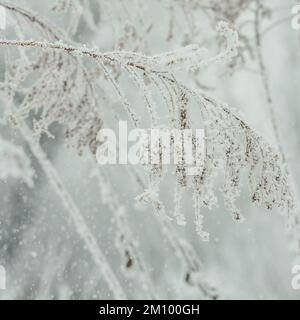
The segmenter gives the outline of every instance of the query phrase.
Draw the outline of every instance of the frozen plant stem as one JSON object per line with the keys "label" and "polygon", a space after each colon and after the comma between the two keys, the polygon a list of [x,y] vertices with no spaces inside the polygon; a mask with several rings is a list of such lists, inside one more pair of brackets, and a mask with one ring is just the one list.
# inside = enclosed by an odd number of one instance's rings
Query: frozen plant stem
{"label": "frozen plant stem", "polygon": [[38,141],[36,141],[32,136],[32,132],[24,123],[20,128],[20,130],[30,147],[34,155],[38,160],[41,166],[48,178],[51,184],[61,199],[63,205],[68,213],[74,224],[77,232],[84,242],[94,261],[101,271],[105,281],[116,299],[126,299],[126,295],[119,281],[110,266],[104,254],[98,244],[96,239],[90,230],[68,191],[64,186],[56,170],[51,163],[42,149]]}
{"label": "frozen plant stem", "polygon": [[300,229],[299,213],[300,207],[300,202],[296,192],[295,184],[292,178],[292,176],[287,162],[287,158],[284,151],[283,144],[281,140],[281,136],[279,127],[274,108],[274,104],[269,83],[268,76],[267,68],[264,59],[262,51],[261,24],[260,12],[261,6],[261,0],[256,0],[255,21],[254,25],[255,31],[255,36],[257,52],[258,62],[261,76],[265,93],[269,111],[273,133],[276,140],[278,148],[284,167],[294,199],[294,204],[295,208],[293,213],[295,232],[294,239],[297,243],[297,254],[300,255],[300,235],[298,234]]}
{"label": "frozen plant stem", "polygon": [[[216,300],[219,298],[219,294],[218,289],[210,285],[208,281],[206,280],[202,270],[202,264],[198,256],[193,247],[189,242],[182,238],[177,233],[172,223],[168,219],[162,218],[158,208],[152,204],[154,210],[157,214],[154,215],[155,218],[160,227],[160,229],[169,245],[170,245],[176,256],[184,266],[184,275],[186,284],[190,285],[197,288],[202,296],[206,299],[211,300]],[[143,190],[146,188],[146,184],[141,176],[135,171],[128,171],[129,174],[133,176],[137,183]],[[196,279],[193,281],[193,275],[196,275]]]}
{"label": "frozen plant stem", "polygon": [[62,36],[60,33],[59,36],[48,26],[46,22],[22,8],[16,6],[12,4],[1,1],[0,2],[0,6],[12,12],[12,13],[16,13],[21,15],[31,22],[37,24],[41,31],[43,29],[43,33],[54,38],[54,39],[58,41]]}
{"label": "frozen plant stem", "polygon": [[278,147],[285,164],[286,161],[281,141],[278,125],[272,99],[270,87],[268,79],[267,71],[263,57],[262,51],[262,47],[260,31],[260,2],[261,1],[257,0],[257,9],[255,13],[255,29],[256,43],[258,59],[259,66],[265,92],[271,118],[271,122],[276,141],[277,141]]}
{"label": "frozen plant stem", "polygon": [[136,241],[132,233],[126,216],[127,214],[126,209],[122,205],[116,193],[115,195],[113,188],[105,175],[105,172],[100,169],[95,163],[94,159],[91,156],[91,162],[94,168],[94,175],[97,180],[102,198],[102,203],[106,205],[113,215],[118,232],[118,236],[119,240],[117,246],[120,251],[121,255],[125,254],[126,262],[126,266],[122,268],[124,274],[128,277],[130,273],[129,269],[133,267],[137,270],[137,276],[149,299],[154,300],[156,299],[155,289],[152,282],[148,269],[145,264]]}

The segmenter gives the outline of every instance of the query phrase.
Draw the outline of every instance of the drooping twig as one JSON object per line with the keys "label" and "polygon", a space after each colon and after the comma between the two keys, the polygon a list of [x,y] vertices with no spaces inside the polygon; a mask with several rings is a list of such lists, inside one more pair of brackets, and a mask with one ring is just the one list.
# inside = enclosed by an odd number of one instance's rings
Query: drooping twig
{"label": "drooping twig", "polygon": [[275,110],[274,103],[269,82],[267,68],[264,59],[262,51],[261,15],[261,0],[256,0],[255,21],[254,25],[255,31],[255,36],[257,52],[259,68],[267,102],[269,112],[271,121],[272,129],[276,140],[280,155],[282,159],[284,169],[292,192],[291,193],[294,198],[294,207],[289,218],[292,220],[294,230],[293,237],[297,244],[297,254],[300,255],[300,233],[299,235],[300,227],[300,201],[297,195],[294,181],[293,181],[286,155],[284,149],[278,122]]}

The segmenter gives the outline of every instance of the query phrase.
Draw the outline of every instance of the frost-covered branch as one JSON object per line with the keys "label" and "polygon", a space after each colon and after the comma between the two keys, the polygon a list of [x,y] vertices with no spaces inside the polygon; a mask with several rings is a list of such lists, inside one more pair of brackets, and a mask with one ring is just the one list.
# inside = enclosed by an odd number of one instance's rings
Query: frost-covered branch
{"label": "frost-covered branch", "polygon": [[[10,26],[6,36],[16,40],[0,39],[0,46],[7,48],[2,52],[6,59],[3,63],[5,71],[0,83],[0,93],[6,97],[3,113],[4,120],[14,129],[20,130],[61,201],[77,232],[94,260],[96,269],[87,279],[92,280],[98,269],[116,298],[126,298],[127,291],[121,285],[96,238],[53,165],[40,145],[40,138],[58,138],[62,129],[65,144],[84,158],[87,154],[93,165],[93,176],[98,180],[89,182],[91,188],[101,195],[101,202],[112,217],[104,227],[109,243],[114,243],[122,259],[120,263],[122,280],[126,283],[139,283],[144,292],[151,298],[157,298],[155,274],[144,258],[143,238],[137,241],[138,230],[134,230],[130,221],[132,217],[121,193],[123,176],[114,171],[110,172],[97,168],[95,156],[101,157],[99,135],[103,127],[127,116],[135,127],[165,128],[172,130],[203,128],[205,132],[205,150],[196,175],[189,176],[185,156],[181,156],[182,163],[165,167],[162,162],[162,150],[159,151],[160,164],[141,166],[137,172],[131,167],[125,167],[135,179],[133,186],[126,188],[127,197],[140,203],[134,203],[132,207],[136,210],[142,202],[152,209],[159,233],[171,251],[182,272],[179,283],[196,289],[197,298],[217,299],[220,291],[209,283],[202,267],[202,248],[208,244],[201,244],[201,250],[186,240],[176,228],[175,221],[180,227],[193,219],[197,233],[204,242],[210,240],[210,234],[205,225],[205,213],[219,206],[219,199],[223,198],[225,208],[236,222],[241,222],[245,215],[241,208],[242,190],[248,193],[250,201],[269,210],[279,208],[292,213],[297,227],[300,219],[294,214],[298,207],[284,153],[265,64],[263,60],[259,12],[253,9],[251,0],[166,0],[152,1],[148,8],[143,0],[133,1],[128,5],[123,1],[58,0],[51,4],[54,14],[61,14],[60,21],[64,20],[64,31],[52,25],[38,14],[0,0],[0,5],[16,19],[16,24]],[[246,70],[247,54],[253,59],[257,58],[267,98],[273,130],[279,145],[279,151],[241,117],[236,110],[206,93],[210,85],[210,75],[206,84],[206,69],[221,64],[233,70],[239,61]],[[164,41],[163,48],[147,45],[155,26],[151,15],[143,17],[142,11],[160,5],[167,25],[159,31]],[[94,39],[102,50],[78,43],[87,30],[92,32],[85,40],[91,44]],[[56,268],[53,264],[42,274],[52,281]],[[12,151],[0,137],[0,159],[2,149]],[[97,282],[88,284],[86,293],[96,289]],[[39,294],[45,297],[51,289],[48,284]],[[205,46],[213,46],[218,53],[211,55]],[[242,33],[249,24],[255,34]],[[31,174],[29,163],[24,160],[26,174]],[[11,174],[5,162],[5,179]],[[116,190],[112,181],[115,177],[120,183]],[[204,92],[194,89],[194,85],[203,88]],[[29,37],[26,28],[27,24],[31,27]],[[60,263],[68,264],[68,257]],[[256,13],[255,22],[250,19]],[[193,149],[197,145],[193,138]],[[217,32],[210,33],[217,26]],[[167,203],[168,196],[173,199]],[[11,152],[19,155],[23,152]]]}
{"label": "frost-covered branch", "polygon": [[[165,85],[171,94],[172,99],[175,98],[187,110],[183,113],[187,119],[189,112],[187,108],[188,103],[193,100],[199,105],[207,134],[206,140],[207,144],[206,164],[202,175],[195,177],[191,183],[192,188],[197,195],[194,202],[197,229],[203,238],[207,238],[207,233],[202,229],[203,218],[199,211],[203,207],[212,208],[215,202],[215,198],[212,183],[215,178],[215,171],[223,165],[225,169],[224,186],[223,190],[225,205],[236,221],[242,221],[242,216],[236,204],[241,184],[240,178],[243,170],[248,171],[252,201],[271,209],[277,206],[291,209],[293,206],[292,199],[285,173],[281,170],[281,159],[268,143],[258,135],[242,120],[233,113],[230,108],[204,94],[190,89],[177,81],[174,75],[160,66],[157,56],[153,58],[131,52],[120,52],[116,51],[104,53],[84,47],[79,48],[67,45],[60,42],[55,43],[34,41],[0,40],[0,45],[58,50],[76,56],[87,56],[99,63],[108,79],[112,82],[135,126],[138,122],[135,111],[128,102],[119,85],[110,75],[105,64],[116,64],[127,70],[129,74],[134,69],[156,79]],[[228,47],[224,54],[217,56],[214,61],[228,57],[232,58],[236,53],[235,45],[237,41],[236,35],[232,34],[226,25],[222,25],[222,29],[229,41]],[[184,170],[177,177],[182,185],[186,185]],[[199,61],[199,65],[204,62],[205,66],[211,59]],[[174,61],[180,63],[181,59],[175,56]],[[179,125],[182,120],[179,113]],[[165,100],[167,104],[174,102]],[[179,107],[175,106],[175,110]]]}
{"label": "frost-covered branch", "polygon": [[294,204],[293,210],[291,210],[289,217],[289,224],[291,224],[292,232],[293,241],[295,242],[295,250],[297,255],[300,256],[300,201],[296,191],[295,183],[292,176],[284,149],[284,145],[282,140],[280,131],[279,124],[276,113],[268,76],[268,72],[262,50],[261,16],[263,7],[260,0],[256,0],[255,20],[254,29],[257,52],[257,56],[260,73],[263,85],[272,127],[274,136],[277,143],[278,150],[283,162],[283,169],[287,178],[287,181],[292,191],[291,194],[292,200]]}

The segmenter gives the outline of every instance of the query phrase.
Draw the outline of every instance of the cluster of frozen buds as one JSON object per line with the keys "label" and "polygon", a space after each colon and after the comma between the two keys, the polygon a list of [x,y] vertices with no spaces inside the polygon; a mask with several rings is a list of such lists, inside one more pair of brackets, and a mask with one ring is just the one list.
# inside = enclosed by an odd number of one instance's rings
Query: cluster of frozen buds
{"label": "cluster of frozen buds", "polygon": [[[96,153],[96,136],[102,125],[102,121],[97,110],[94,91],[94,86],[90,80],[87,72],[75,58],[54,52],[42,52],[37,58],[35,62],[31,62],[27,64],[18,60],[7,74],[7,83],[18,83],[18,90],[23,93],[23,97],[22,102],[17,110],[9,111],[9,119],[14,125],[18,125],[22,121],[27,118],[32,112],[36,115],[33,120],[33,124],[34,132],[38,135],[45,133],[49,136],[52,136],[50,128],[51,124],[58,123],[65,125],[65,135],[67,140],[67,144],[76,148],[81,155],[86,146],[90,147],[91,153]],[[34,84],[28,87],[25,81],[30,74],[34,74],[37,72],[41,72],[40,76]]]}

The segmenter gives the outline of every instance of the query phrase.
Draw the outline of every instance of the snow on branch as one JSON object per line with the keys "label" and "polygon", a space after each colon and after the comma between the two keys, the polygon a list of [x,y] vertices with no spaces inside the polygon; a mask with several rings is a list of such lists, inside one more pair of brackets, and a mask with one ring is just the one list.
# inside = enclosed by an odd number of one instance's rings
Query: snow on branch
{"label": "snow on branch", "polygon": [[[122,210],[114,210],[117,204],[116,199],[117,195],[113,195],[113,198],[109,197],[108,205],[111,209],[117,223],[118,233],[117,246],[124,260],[125,265],[122,269],[126,277],[129,275],[136,277],[138,275],[142,285],[151,297],[154,297],[153,289],[146,269],[148,269],[141,258],[138,251],[138,243],[134,240],[128,227],[124,231],[124,226],[128,223],[125,219],[124,214],[120,215]],[[83,221],[80,215],[80,213],[76,205],[59,179],[55,169],[42,151],[37,142],[31,137],[32,133],[27,130],[23,132],[24,126],[20,128],[24,135],[25,139],[27,140],[33,152],[36,156],[48,177],[50,182],[54,187],[58,195],[72,219],[74,220],[76,228],[79,234],[84,240],[94,259],[99,255],[98,251],[101,249],[95,245],[91,245],[86,236],[87,232],[82,233],[82,227],[76,222],[81,219],[81,225]],[[47,79],[49,84],[52,76],[56,67],[60,69],[63,61],[67,66],[69,72],[69,61],[64,59],[64,56],[58,56],[54,55],[53,57],[46,52],[39,57],[36,62],[23,65],[17,61],[12,66],[13,72],[8,78],[4,86],[6,88],[10,88],[9,83],[19,83],[21,79],[26,78],[25,74],[33,72],[35,70],[41,70],[46,69],[45,75],[40,78]],[[30,108],[39,108],[39,104],[45,100],[49,101],[43,95],[44,90],[37,91],[38,86],[33,86],[27,93],[27,97],[18,109],[17,107],[9,119],[19,126],[22,119],[17,123],[17,108],[21,114],[26,114],[27,105],[26,102],[29,97]],[[95,100],[94,92],[91,80],[77,58],[71,60],[84,76],[82,80],[82,87],[88,87],[88,103],[93,105]],[[166,225],[162,227],[167,240],[171,243],[175,242],[180,249],[180,236],[176,234],[171,225]],[[189,259],[183,254],[179,254],[180,263],[184,263],[189,273],[199,272],[194,267],[190,265]],[[207,298],[214,298],[215,294],[212,296],[207,292],[203,290],[204,287],[199,280],[199,288],[201,293]],[[55,77],[56,88],[66,87],[65,79],[60,79],[64,82]],[[38,22],[39,18],[32,15],[27,16],[27,13],[24,17],[30,21]],[[70,109],[67,114],[75,114],[80,119],[82,114]],[[59,113],[60,122],[66,112],[63,111]],[[116,296],[119,296],[119,289],[116,293],[115,287],[111,287]],[[68,103],[74,99],[67,95],[66,100]],[[23,10],[14,8],[23,17]],[[44,112],[43,121],[45,123],[47,113]],[[103,197],[103,204],[107,203],[107,197]],[[15,93],[8,91],[9,96],[12,97]],[[100,191],[105,193],[106,188],[101,187]],[[32,99],[38,93],[38,97],[33,102]],[[70,126],[70,118],[65,120]],[[103,179],[98,179],[99,183],[103,184]],[[58,119],[57,114],[52,120],[53,121]],[[42,86],[46,86],[44,80],[42,80]],[[57,38],[55,31],[52,38]],[[60,64],[54,63],[57,58]],[[48,24],[46,28],[53,30]],[[80,92],[77,87],[75,86],[76,92]],[[94,170],[99,173],[99,167]],[[37,122],[35,122],[35,130],[37,134],[36,126]],[[76,147],[82,150],[79,144]],[[110,287],[115,281],[109,283]],[[102,270],[102,264],[98,265]],[[74,104],[73,108],[78,108]],[[96,263],[100,262],[97,258]],[[52,104],[50,110],[53,110]],[[87,108],[79,108],[84,110]],[[47,123],[51,123],[51,119]],[[106,272],[104,267],[103,272]]]}
{"label": "snow on branch", "polygon": [[[236,202],[239,197],[242,184],[241,179],[243,171],[247,172],[251,190],[251,197],[252,201],[269,209],[276,207],[291,209],[293,207],[292,198],[286,178],[281,167],[281,160],[279,156],[265,140],[256,133],[228,107],[197,91],[193,91],[177,81],[175,76],[168,69],[169,64],[165,61],[173,61],[184,66],[196,68],[204,66],[234,57],[237,52],[236,48],[238,40],[236,33],[230,29],[226,23],[221,23],[218,28],[227,40],[227,46],[225,51],[215,57],[205,60],[197,49],[190,47],[179,53],[169,53],[161,56],[162,63],[160,63],[160,56],[150,57],[133,52],[124,52],[120,51],[104,52],[84,47],[77,47],[58,42],[42,42],[30,40],[0,40],[0,45],[37,48],[62,52],[76,57],[80,56],[92,58],[102,69],[108,81],[112,83],[129,116],[133,121],[134,126],[138,126],[138,120],[135,109],[128,101],[120,86],[109,72],[108,66],[117,65],[127,72],[129,76],[139,82],[136,73],[140,73],[148,78],[162,92],[169,110],[175,110],[175,114],[170,115],[178,120],[172,123],[176,126],[183,123],[190,124],[188,105],[193,101],[199,105],[205,126],[207,147],[205,164],[202,174],[191,179],[186,176],[185,167],[176,169],[176,175],[180,185],[191,187],[194,193],[194,199],[196,230],[203,239],[207,239],[207,232],[203,231],[203,217],[201,212],[203,207],[212,208],[216,203],[215,191],[213,187],[217,169],[225,169],[223,193],[226,207],[236,221],[242,221],[242,216]],[[96,135],[102,125],[100,120],[99,126],[91,126],[93,133],[90,138]],[[153,168],[152,172],[158,179],[160,174],[158,168]],[[46,127],[53,121],[58,114],[54,112],[54,116],[50,120]],[[151,95],[151,89],[147,86],[145,93]],[[52,71],[59,74],[59,68],[55,67]],[[153,109],[148,99],[148,111]],[[177,212],[177,216],[182,220],[182,215]],[[185,50],[189,52],[187,59]],[[44,86],[50,88],[46,82]],[[192,56],[195,52],[196,59]],[[32,109],[32,103],[28,104]],[[165,93],[163,87],[167,89]]]}
{"label": "snow on branch", "polygon": [[226,22],[220,22],[217,26],[217,30],[220,35],[226,40],[226,49],[215,57],[206,58],[207,53],[207,49],[199,47],[199,45],[189,45],[183,48],[173,52],[165,53],[156,56],[152,58],[154,62],[160,65],[168,67],[172,67],[176,69],[190,70],[194,72],[207,67],[215,63],[219,63],[220,62],[225,64],[232,61],[231,60],[238,55],[238,36],[237,32],[230,28]]}

